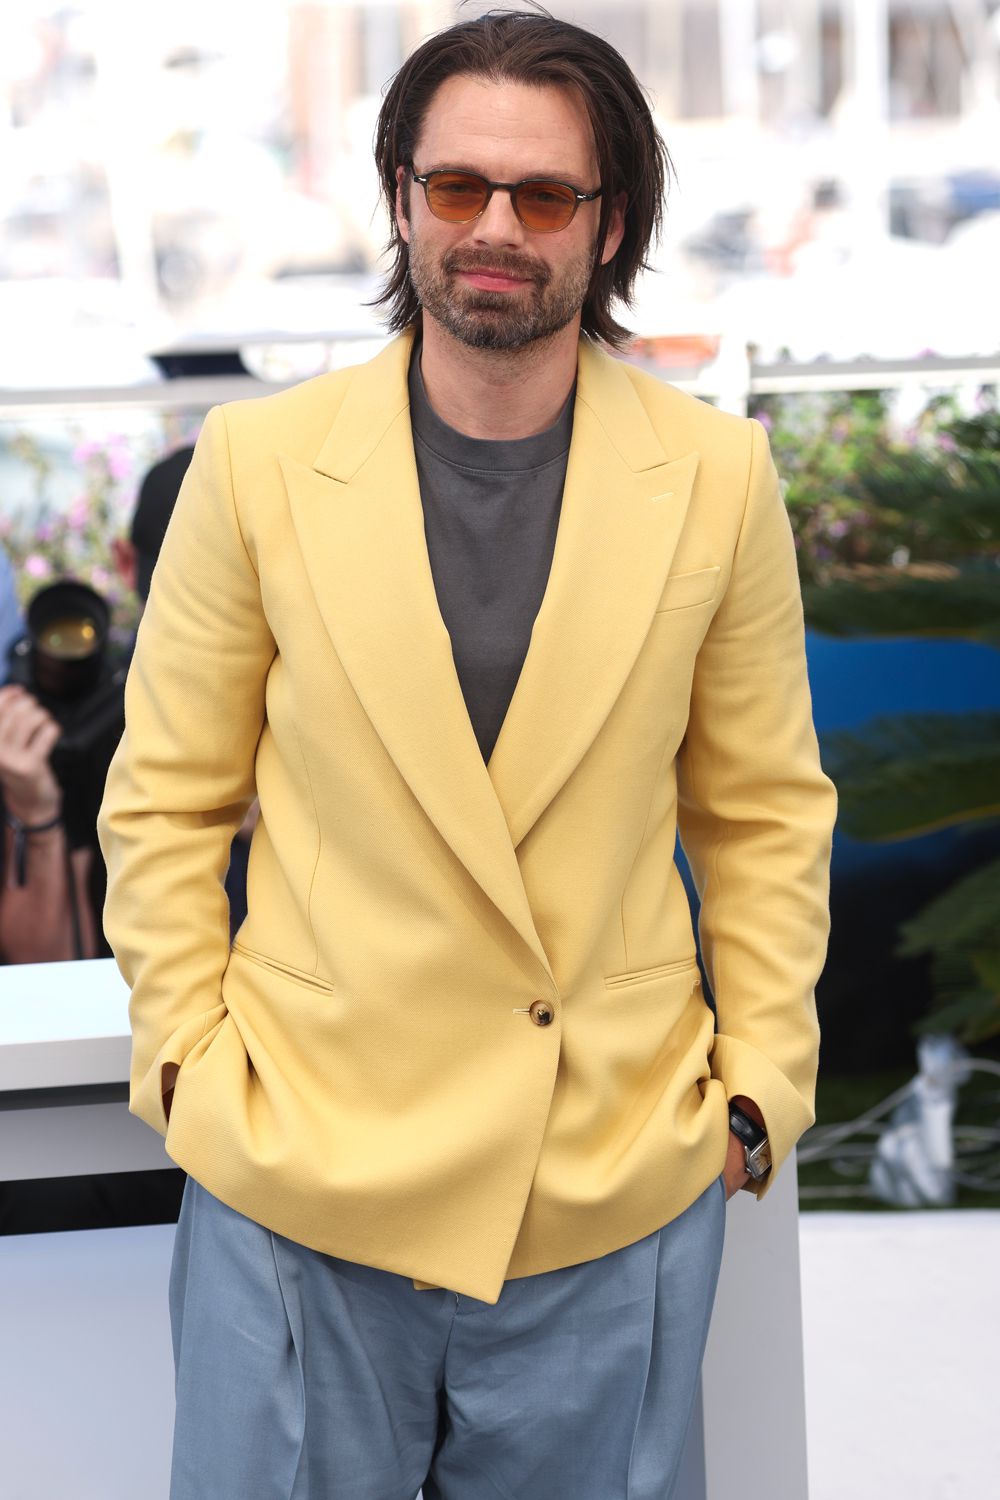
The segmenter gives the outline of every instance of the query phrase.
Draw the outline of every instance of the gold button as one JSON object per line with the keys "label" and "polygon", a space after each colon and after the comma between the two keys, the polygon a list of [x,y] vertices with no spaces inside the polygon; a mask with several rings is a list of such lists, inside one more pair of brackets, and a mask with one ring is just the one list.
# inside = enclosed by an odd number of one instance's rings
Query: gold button
{"label": "gold button", "polygon": [[554,1018],[554,1013],[551,1007],[547,1002],[540,1000],[535,1000],[528,1009],[533,1021],[540,1026],[548,1026]]}

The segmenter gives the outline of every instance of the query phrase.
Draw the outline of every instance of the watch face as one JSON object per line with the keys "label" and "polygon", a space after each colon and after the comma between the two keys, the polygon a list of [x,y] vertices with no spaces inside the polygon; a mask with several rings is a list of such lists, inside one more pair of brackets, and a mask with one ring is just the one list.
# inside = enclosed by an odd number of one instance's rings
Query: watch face
{"label": "watch face", "polygon": [[766,1175],[771,1166],[771,1159],[769,1146],[766,1139],[760,1145],[746,1152],[746,1165],[754,1179],[758,1180]]}

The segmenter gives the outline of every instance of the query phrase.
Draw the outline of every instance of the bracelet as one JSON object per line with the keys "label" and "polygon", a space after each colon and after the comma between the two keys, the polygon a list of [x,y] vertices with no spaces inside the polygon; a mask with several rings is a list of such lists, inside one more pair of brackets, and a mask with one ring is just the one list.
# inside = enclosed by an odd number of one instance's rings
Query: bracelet
{"label": "bracelet", "polygon": [[26,841],[28,835],[50,830],[62,822],[62,812],[46,822],[35,824],[27,824],[8,810],[4,808],[4,821],[14,834],[13,846],[16,882],[17,886],[22,887],[27,884],[26,869]]}

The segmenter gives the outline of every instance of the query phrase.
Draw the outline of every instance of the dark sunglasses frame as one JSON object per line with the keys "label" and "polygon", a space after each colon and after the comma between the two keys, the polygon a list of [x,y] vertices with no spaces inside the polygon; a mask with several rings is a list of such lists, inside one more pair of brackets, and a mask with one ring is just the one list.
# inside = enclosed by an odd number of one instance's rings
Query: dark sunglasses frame
{"label": "dark sunglasses frame", "polygon": [[[491,181],[481,174],[462,169],[436,169],[426,174],[417,174],[411,161],[409,168],[413,181],[422,186],[429,211],[444,222],[455,223],[470,223],[482,215],[490,203],[494,191],[499,189],[509,193],[515,214],[524,227],[534,233],[555,233],[567,228],[575,216],[580,203],[593,201],[600,197],[603,191],[601,187],[590,193],[581,193],[570,184],[552,179],[533,177],[512,183]],[[483,184],[486,191],[485,200],[479,210],[465,219],[446,218],[436,213],[431,203],[428,185],[435,178],[461,176]],[[519,209],[517,195],[519,189],[530,186],[559,187],[573,194],[574,200],[571,213],[566,223],[547,229],[527,223]]]}

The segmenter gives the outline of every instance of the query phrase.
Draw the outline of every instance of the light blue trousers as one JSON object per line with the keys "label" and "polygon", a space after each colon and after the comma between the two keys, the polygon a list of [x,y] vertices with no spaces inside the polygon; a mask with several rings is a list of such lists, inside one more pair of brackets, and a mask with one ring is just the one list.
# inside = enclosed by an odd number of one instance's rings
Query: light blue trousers
{"label": "light blue trousers", "polygon": [[668,1500],[673,1492],[697,1387],[723,1248],[726,1200],[721,1176],[673,1221],[639,1241],[595,1260],[506,1282],[496,1305],[441,1289],[416,1290],[407,1277],[322,1254],[281,1236],[228,1207],[189,1177],[185,1187],[171,1266],[170,1301],[177,1395],[170,1500],[414,1500],[422,1486],[424,1500]]}

